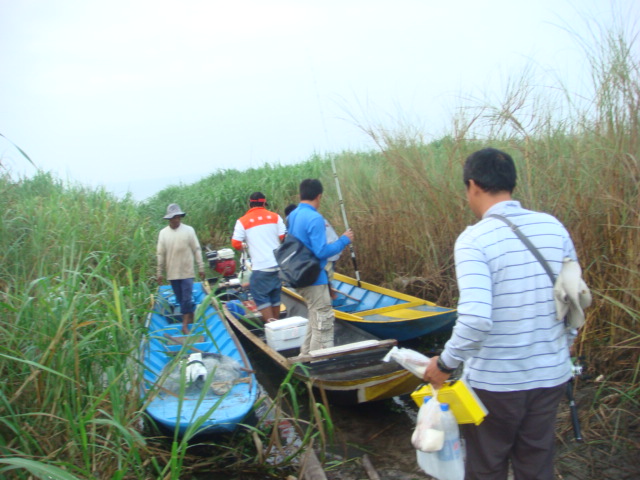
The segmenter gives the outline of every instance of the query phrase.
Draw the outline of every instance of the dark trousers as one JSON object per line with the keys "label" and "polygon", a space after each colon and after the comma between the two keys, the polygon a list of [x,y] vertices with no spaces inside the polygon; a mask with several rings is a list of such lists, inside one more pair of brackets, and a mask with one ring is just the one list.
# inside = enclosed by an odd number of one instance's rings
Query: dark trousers
{"label": "dark trousers", "polygon": [[177,301],[180,306],[181,314],[187,314],[195,312],[195,307],[193,299],[193,290],[194,278],[190,278],[188,279],[170,280],[171,285]]}
{"label": "dark trousers", "polygon": [[490,412],[480,425],[461,425],[466,444],[467,457],[465,467],[465,480],[507,480],[509,461],[511,461],[515,480],[554,480],[555,426],[558,406],[565,390],[565,383],[555,387],[512,392],[492,392],[476,388],[475,392]]}

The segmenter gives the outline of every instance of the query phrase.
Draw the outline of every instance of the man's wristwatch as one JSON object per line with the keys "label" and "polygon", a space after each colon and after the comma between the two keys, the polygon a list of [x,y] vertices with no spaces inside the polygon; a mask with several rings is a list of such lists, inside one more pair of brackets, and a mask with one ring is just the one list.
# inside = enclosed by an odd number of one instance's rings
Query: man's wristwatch
{"label": "man's wristwatch", "polygon": [[457,369],[453,368],[450,368],[445,365],[441,357],[438,357],[436,364],[437,368],[442,372],[446,374],[451,374]]}

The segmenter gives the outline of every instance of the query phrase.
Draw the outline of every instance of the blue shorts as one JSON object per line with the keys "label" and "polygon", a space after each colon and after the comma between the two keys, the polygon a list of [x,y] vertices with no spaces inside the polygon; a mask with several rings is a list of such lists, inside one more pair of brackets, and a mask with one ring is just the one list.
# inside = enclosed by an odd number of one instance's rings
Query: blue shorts
{"label": "blue shorts", "polygon": [[250,279],[250,292],[256,304],[258,310],[271,306],[276,307],[280,306],[281,300],[281,292],[282,284],[277,271],[271,272],[257,270],[252,272]]}
{"label": "blue shorts", "polygon": [[195,312],[195,306],[193,300],[193,290],[194,278],[187,278],[189,279],[170,280],[171,285],[182,314],[187,314]]}

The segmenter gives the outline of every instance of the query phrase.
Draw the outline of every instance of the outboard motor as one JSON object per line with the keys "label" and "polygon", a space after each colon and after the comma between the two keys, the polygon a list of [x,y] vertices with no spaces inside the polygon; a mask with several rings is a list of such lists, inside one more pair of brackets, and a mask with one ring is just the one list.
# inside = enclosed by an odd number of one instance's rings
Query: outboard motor
{"label": "outboard motor", "polygon": [[205,253],[210,267],[225,278],[235,276],[236,266],[235,256],[233,250],[230,248],[225,248],[218,250],[209,250]]}
{"label": "outboard motor", "polygon": [[230,248],[225,248],[218,250],[207,250],[205,254],[211,269],[222,276],[222,278],[212,278],[207,280],[211,286],[216,286],[215,293],[221,300],[226,301],[243,298],[243,293],[242,286],[236,274],[236,263],[234,251]]}

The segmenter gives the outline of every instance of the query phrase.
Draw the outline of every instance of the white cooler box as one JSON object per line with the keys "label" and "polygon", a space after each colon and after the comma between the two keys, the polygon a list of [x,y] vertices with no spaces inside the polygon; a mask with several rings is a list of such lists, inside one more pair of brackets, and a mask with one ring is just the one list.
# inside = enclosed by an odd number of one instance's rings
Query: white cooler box
{"label": "white cooler box", "polygon": [[308,319],[297,316],[274,321],[265,324],[265,329],[267,344],[272,348],[278,351],[295,348],[299,348],[302,344],[306,334]]}

